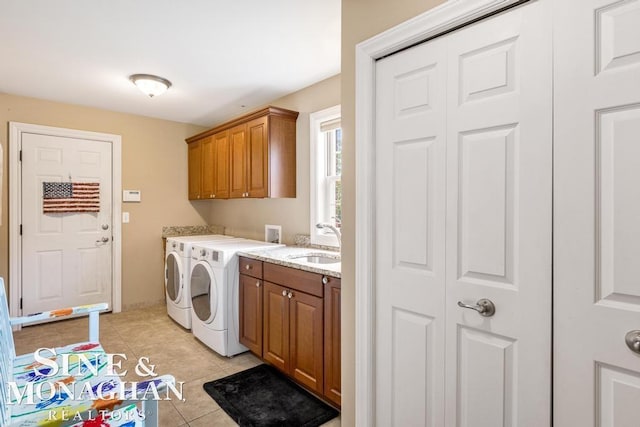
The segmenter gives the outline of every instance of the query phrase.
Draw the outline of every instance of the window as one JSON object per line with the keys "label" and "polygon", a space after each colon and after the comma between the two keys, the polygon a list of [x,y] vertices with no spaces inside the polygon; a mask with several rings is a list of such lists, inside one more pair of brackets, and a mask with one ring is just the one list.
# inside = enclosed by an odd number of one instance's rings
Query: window
{"label": "window", "polygon": [[342,208],[342,187],[341,182],[342,160],[342,149],[341,110],[339,105],[321,111],[315,112],[310,115],[310,198],[310,228],[311,242],[315,244],[334,246],[338,246],[338,240],[334,233],[327,229],[318,229],[315,225],[319,223],[327,223],[341,230]]}

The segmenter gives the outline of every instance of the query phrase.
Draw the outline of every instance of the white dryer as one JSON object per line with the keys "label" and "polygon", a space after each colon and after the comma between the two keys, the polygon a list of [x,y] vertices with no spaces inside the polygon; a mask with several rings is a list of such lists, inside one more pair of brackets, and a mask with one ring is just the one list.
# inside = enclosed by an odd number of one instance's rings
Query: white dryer
{"label": "white dryer", "polygon": [[198,243],[193,245],[192,254],[192,269],[190,289],[191,299],[192,332],[196,338],[221,355],[229,357],[249,350],[239,342],[239,284],[238,259],[237,252],[258,249],[277,248],[285,245],[275,244],[252,240],[236,240],[231,242]]}
{"label": "white dryer", "polygon": [[168,237],[166,243],[165,268],[165,290],[168,315],[185,328],[191,329],[191,301],[188,287],[190,283],[191,261],[191,252],[192,244],[199,242],[229,241],[237,238],[232,236],[220,235],[196,235],[192,236],[188,236]]}

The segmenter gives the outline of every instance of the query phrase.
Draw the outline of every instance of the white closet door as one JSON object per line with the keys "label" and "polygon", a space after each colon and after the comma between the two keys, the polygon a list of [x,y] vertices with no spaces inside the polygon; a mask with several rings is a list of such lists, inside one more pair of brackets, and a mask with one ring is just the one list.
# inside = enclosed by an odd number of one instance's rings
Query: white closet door
{"label": "white closet door", "polygon": [[445,202],[445,121],[446,61],[444,41],[438,39],[379,61],[377,65],[376,110],[376,305],[376,421],[378,426],[444,426],[444,369]]}
{"label": "white closet door", "polygon": [[554,418],[556,427],[574,426],[637,427],[640,423],[638,409],[640,402],[640,357],[625,345],[625,336],[629,331],[640,330],[640,0],[565,0],[554,3],[554,115],[555,119],[554,158]]}
{"label": "white closet door", "polygon": [[[541,426],[550,424],[551,356],[551,264],[552,116],[551,21],[546,2],[534,2],[377,62],[376,137],[376,416],[377,425],[414,426]],[[493,317],[484,317],[474,311],[456,306],[458,301],[473,305],[482,297],[494,301],[497,312]]]}
{"label": "white closet door", "polygon": [[[448,39],[447,177],[446,370],[446,426],[539,426],[550,425],[551,356],[552,140],[552,79],[551,20],[547,1],[535,1],[453,34]],[[457,306],[458,301],[474,306],[479,299],[488,299],[495,304],[495,316],[483,317],[478,312]]]}

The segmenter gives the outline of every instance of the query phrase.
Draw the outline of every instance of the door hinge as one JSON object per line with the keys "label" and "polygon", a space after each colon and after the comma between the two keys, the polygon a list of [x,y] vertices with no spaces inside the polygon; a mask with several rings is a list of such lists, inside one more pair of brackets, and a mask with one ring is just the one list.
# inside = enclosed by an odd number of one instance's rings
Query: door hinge
{"label": "door hinge", "polygon": [[21,225],[20,223],[19,230],[19,234],[22,235],[23,231],[22,223]]}
{"label": "door hinge", "polygon": [[19,153],[19,161],[22,161],[22,150],[20,150]]}
{"label": "door hinge", "polygon": [[24,309],[23,308],[23,300],[24,299],[20,298],[20,304],[19,302],[20,307],[20,310]]}

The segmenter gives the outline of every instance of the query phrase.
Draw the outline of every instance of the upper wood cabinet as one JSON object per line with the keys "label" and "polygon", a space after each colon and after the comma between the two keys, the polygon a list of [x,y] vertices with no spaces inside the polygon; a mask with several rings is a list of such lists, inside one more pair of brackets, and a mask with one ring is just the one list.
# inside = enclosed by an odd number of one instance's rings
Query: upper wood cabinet
{"label": "upper wood cabinet", "polygon": [[201,199],[202,167],[202,141],[196,141],[188,146],[188,189],[189,199]]}
{"label": "upper wood cabinet", "polygon": [[189,144],[188,154],[189,182],[189,199],[202,199],[225,198],[229,198],[229,144],[228,131],[223,131],[211,136],[208,136]]}
{"label": "upper wood cabinet", "polygon": [[[189,146],[189,199],[216,198],[263,198],[296,197],[296,126],[297,112],[271,106],[226,123],[187,139]],[[201,146],[200,150],[201,160],[192,159],[191,153],[193,144]],[[199,178],[200,189],[196,191],[196,182]],[[212,143],[207,139],[212,137]]]}

